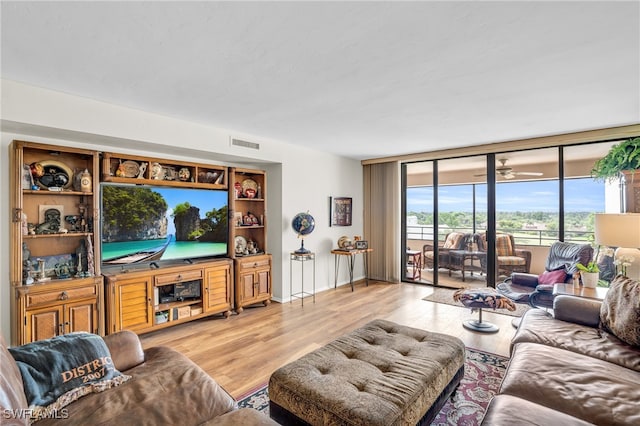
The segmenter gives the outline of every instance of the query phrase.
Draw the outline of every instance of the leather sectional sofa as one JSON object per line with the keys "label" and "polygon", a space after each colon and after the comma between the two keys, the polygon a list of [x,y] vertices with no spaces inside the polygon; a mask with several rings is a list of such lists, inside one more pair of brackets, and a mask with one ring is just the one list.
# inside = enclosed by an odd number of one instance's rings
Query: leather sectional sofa
{"label": "leather sectional sofa", "polygon": [[[569,296],[559,296],[555,298],[553,315],[541,309],[532,309],[525,314],[512,342],[510,362],[499,392],[491,401],[483,420],[483,425],[636,425],[640,424],[640,347],[626,343],[602,327],[601,316],[602,302]],[[640,304],[636,295],[633,309],[637,315]],[[640,329],[640,325],[635,321],[631,326]]]}
{"label": "leather sectional sofa", "polygon": [[[82,424],[173,425],[200,425],[204,424],[227,425],[276,425],[271,419],[255,410],[249,409],[238,409],[236,402],[218,383],[199,367],[182,354],[167,347],[155,347],[143,350],[137,335],[127,330],[103,337],[116,369],[132,378],[127,382],[98,393],[91,393],[81,397],[49,418],[40,419],[34,424],[41,426],[52,424]],[[7,348],[4,338],[0,337],[0,425],[29,425],[28,406],[21,374],[17,364]]]}

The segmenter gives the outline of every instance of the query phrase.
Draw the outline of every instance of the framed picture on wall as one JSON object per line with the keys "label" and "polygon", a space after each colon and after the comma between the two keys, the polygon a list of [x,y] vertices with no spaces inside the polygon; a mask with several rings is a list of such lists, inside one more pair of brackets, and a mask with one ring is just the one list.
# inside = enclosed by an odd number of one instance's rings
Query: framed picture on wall
{"label": "framed picture on wall", "polygon": [[330,197],[330,226],[352,226],[352,197]]}

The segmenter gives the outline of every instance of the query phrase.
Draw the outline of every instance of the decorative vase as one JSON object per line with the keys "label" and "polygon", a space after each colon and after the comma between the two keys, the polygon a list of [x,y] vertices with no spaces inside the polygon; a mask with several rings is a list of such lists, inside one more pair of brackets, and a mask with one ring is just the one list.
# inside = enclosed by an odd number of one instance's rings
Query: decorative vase
{"label": "decorative vase", "polygon": [[580,276],[581,276],[583,286],[586,288],[596,288],[599,278],[599,272],[586,272],[582,271]]}

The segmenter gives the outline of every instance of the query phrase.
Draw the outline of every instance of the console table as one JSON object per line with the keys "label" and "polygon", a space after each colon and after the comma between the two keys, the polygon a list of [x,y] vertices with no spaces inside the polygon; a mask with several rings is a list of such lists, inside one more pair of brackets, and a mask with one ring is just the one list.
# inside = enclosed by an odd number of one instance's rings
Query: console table
{"label": "console table", "polygon": [[341,256],[347,256],[351,289],[352,291],[354,290],[353,275],[354,264],[356,255],[361,254],[363,259],[366,286],[368,286],[368,254],[374,250],[370,248],[365,249],[354,249],[350,250],[346,249],[335,249],[330,252],[334,254],[335,272],[334,288],[337,288],[337,282],[339,269],[340,259]]}
{"label": "console table", "polygon": [[[290,304],[293,300],[293,298],[301,298],[302,307],[304,304],[304,298],[311,296],[313,297],[313,301],[315,304],[315,253],[310,252],[308,253],[300,253],[290,252]],[[312,279],[313,288],[311,293],[304,291],[304,263],[312,260],[313,268],[313,281]],[[293,293],[292,281],[293,281],[293,262],[300,262],[301,266],[301,292]]]}

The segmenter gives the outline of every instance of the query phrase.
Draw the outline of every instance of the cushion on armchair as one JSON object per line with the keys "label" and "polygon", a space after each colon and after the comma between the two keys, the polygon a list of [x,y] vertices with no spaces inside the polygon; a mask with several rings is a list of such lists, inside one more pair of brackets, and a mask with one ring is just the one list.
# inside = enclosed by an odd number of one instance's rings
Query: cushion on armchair
{"label": "cushion on armchair", "polygon": [[462,248],[465,238],[466,238],[464,233],[456,232],[450,232],[447,236],[442,248],[449,249],[458,249]]}
{"label": "cushion on armchair", "polygon": [[622,275],[618,275],[610,284],[610,288],[601,306],[600,313],[601,326],[621,340],[631,345],[640,346],[640,283]]}
{"label": "cushion on armchair", "polygon": [[546,271],[539,275],[538,280],[538,284],[547,284],[564,283],[567,277],[566,271],[563,266],[562,268],[556,270],[550,271]]}
{"label": "cushion on armchair", "polygon": [[497,256],[513,256],[514,252],[509,235],[496,235],[496,252]]}

